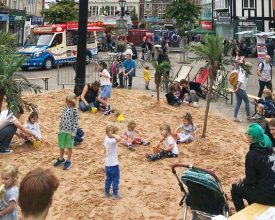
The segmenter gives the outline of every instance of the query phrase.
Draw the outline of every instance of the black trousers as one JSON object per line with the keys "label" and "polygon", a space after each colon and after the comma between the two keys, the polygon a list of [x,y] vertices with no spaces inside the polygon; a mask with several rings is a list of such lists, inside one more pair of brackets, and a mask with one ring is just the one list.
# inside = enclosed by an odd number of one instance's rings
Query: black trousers
{"label": "black trousers", "polygon": [[171,151],[167,151],[161,150],[160,152],[155,154],[149,155],[148,159],[152,161],[157,160],[158,160],[164,157],[169,158],[174,157],[178,157],[178,156],[177,154],[173,154]]}
{"label": "black trousers", "polygon": [[16,132],[17,128],[15,125],[11,124],[12,125],[9,125],[5,127],[0,130],[0,151],[7,150],[11,143],[12,139]]}
{"label": "black trousers", "polygon": [[272,91],[270,92],[273,92],[272,85],[272,81],[271,80],[269,81],[265,81],[267,82],[259,80],[259,86],[260,86],[259,90],[258,97],[261,97],[264,89],[266,87]]}
{"label": "black trousers", "polygon": [[[125,79],[122,72],[120,73],[119,74],[119,86],[122,87],[124,86],[124,82],[123,82]],[[132,82],[133,76],[130,74],[129,73],[126,83],[128,80],[128,87],[132,87]],[[126,84],[125,86],[127,86]]]}

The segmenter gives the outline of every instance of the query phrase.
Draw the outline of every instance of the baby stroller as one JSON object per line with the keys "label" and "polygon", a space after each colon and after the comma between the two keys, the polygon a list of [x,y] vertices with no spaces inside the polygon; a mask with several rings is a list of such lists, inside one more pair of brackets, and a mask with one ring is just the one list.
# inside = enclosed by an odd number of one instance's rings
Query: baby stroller
{"label": "baby stroller", "polygon": [[[179,204],[179,205],[184,207],[183,216],[183,220],[186,220],[187,216],[187,211],[189,207],[191,209],[192,213],[190,220],[209,220],[218,215],[222,215],[228,217],[230,213],[227,198],[225,194],[222,189],[221,184],[217,176],[213,173],[209,171],[191,166],[191,165],[176,164],[172,166],[172,171],[178,180],[178,184],[180,188],[184,195]],[[176,170],[177,167],[181,167],[185,168],[185,169],[180,179],[177,175]]]}

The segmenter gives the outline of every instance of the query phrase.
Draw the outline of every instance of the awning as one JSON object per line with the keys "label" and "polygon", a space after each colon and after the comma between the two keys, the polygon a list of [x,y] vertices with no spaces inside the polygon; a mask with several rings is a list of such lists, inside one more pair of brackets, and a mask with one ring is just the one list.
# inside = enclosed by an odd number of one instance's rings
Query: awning
{"label": "awning", "polygon": [[263,36],[261,37],[266,36],[271,36],[275,34],[275,32],[262,32],[254,34],[256,36]]}
{"label": "awning", "polygon": [[194,29],[190,31],[189,32],[189,33],[202,34],[214,34],[216,33],[210,30],[206,30],[199,27],[199,28]]}
{"label": "awning", "polygon": [[253,31],[244,31],[236,33],[238,35],[251,34],[255,32]]}

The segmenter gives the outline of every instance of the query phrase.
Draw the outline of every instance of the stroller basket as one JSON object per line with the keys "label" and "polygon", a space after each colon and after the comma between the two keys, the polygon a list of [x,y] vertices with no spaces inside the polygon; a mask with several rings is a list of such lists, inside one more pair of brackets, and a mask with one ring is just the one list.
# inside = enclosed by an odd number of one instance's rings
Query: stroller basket
{"label": "stroller basket", "polygon": [[[229,209],[226,197],[221,187],[220,181],[216,175],[206,170],[186,165],[181,165],[180,164],[172,166],[172,171],[175,175],[178,180],[178,183],[181,189],[185,194],[182,200],[186,207],[189,207],[192,211],[196,211],[206,213],[209,217],[211,216],[222,215],[227,216],[229,213]],[[185,169],[180,179],[176,174],[175,167],[184,167]]]}

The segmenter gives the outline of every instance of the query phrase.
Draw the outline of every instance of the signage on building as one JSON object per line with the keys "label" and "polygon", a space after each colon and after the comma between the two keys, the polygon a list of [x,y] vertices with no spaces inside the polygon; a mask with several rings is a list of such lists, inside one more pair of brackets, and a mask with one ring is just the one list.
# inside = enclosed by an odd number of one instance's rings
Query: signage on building
{"label": "signage on building", "polygon": [[250,21],[240,21],[239,24],[239,26],[256,26],[256,24],[254,22]]}
{"label": "signage on building", "polygon": [[41,17],[33,16],[31,19],[31,25],[43,25],[44,19],[45,18]]}
{"label": "signage on building", "polygon": [[157,17],[147,17],[146,20],[148,22],[158,22],[159,20],[159,18]]}
{"label": "signage on building", "polygon": [[0,22],[6,22],[7,20],[7,14],[0,14]]}
{"label": "signage on building", "polygon": [[14,21],[24,21],[25,19],[25,17],[23,16],[15,16],[14,19]]}
{"label": "signage on building", "polygon": [[201,21],[201,28],[205,30],[213,30],[212,25],[212,21]]}
{"label": "signage on building", "polygon": [[219,12],[217,15],[217,24],[230,24],[231,20],[231,16],[230,12]]}

